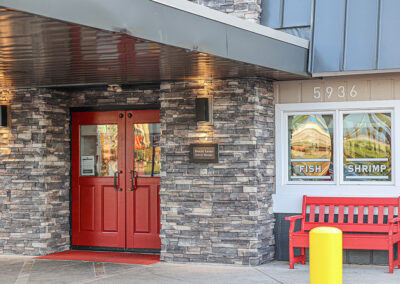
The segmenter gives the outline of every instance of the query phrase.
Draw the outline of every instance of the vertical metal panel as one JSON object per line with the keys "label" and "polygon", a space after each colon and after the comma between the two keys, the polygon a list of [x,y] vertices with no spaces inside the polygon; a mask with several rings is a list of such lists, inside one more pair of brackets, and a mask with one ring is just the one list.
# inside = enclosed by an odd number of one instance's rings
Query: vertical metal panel
{"label": "vertical metal panel", "polygon": [[261,24],[272,28],[280,28],[281,26],[281,14],[282,16],[281,5],[283,0],[263,0],[262,3]]}
{"label": "vertical metal panel", "polygon": [[345,12],[346,0],[315,0],[314,35],[313,33],[312,72],[330,72],[339,71],[342,59],[343,51],[344,32],[345,20]]}
{"label": "vertical metal panel", "polygon": [[283,23],[283,27],[306,26],[310,25],[311,17],[311,12],[312,4],[311,0],[284,0]]}
{"label": "vertical metal panel", "polygon": [[400,0],[382,0],[381,3],[380,28],[380,37],[378,57],[378,69],[385,69],[400,68],[400,48],[399,50],[400,42],[399,32],[400,22],[400,18],[399,14],[400,10]]}
{"label": "vertical metal panel", "polygon": [[283,28],[279,30],[281,31],[299,37],[309,40],[310,40],[310,35],[311,29],[308,25],[308,27],[301,27]]}
{"label": "vertical metal panel", "polygon": [[348,0],[347,6],[346,25],[345,55],[344,62],[344,71],[353,70],[367,70],[376,69],[377,32],[378,22],[379,0]]}

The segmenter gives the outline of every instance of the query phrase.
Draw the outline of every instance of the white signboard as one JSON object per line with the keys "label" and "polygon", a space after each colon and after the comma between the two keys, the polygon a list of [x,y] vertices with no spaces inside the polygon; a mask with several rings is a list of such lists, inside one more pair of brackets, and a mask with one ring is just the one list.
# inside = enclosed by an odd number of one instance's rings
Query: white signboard
{"label": "white signboard", "polygon": [[95,174],[95,161],[94,156],[81,156],[81,176],[94,176]]}

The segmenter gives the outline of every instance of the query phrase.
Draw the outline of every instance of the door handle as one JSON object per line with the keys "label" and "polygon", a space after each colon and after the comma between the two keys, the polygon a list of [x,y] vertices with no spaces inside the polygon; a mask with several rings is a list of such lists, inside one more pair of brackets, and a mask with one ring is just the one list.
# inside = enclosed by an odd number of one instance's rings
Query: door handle
{"label": "door handle", "polygon": [[118,171],[114,172],[114,188],[118,191],[122,191],[122,188],[118,188],[117,185],[117,175],[123,172],[121,171]]}
{"label": "door handle", "polygon": [[136,186],[136,172],[132,170],[129,170],[129,172],[131,175],[131,180],[130,178],[131,184],[131,188],[127,189],[130,191],[131,191],[135,190]]}

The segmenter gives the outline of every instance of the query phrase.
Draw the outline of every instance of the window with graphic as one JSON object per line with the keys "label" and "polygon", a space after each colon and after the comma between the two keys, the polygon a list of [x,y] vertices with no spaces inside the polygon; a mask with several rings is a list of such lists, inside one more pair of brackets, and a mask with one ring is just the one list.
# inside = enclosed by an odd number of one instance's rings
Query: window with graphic
{"label": "window with graphic", "polygon": [[97,177],[112,176],[118,169],[117,159],[118,157],[118,125],[80,125],[80,175],[83,176],[99,176]]}
{"label": "window with graphic", "polygon": [[343,115],[343,161],[344,167],[343,169],[344,181],[392,181],[391,166],[391,113],[381,113],[349,113]]}
{"label": "window with graphic", "polygon": [[311,115],[298,115],[288,116],[288,122],[289,130],[288,137],[289,147],[288,151],[289,155],[288,177],[289,181],[313,181],[318,182],[325,181],[333,181],[334,177],[333,162],[333,114],[313,114]]}
{"label": "window with graphic", "polygon": [[160,177],[160,160],[161,154],[160,139],[161,131],[159,123],[147,123],[145,124],[135,124],[134,127],[134,142],[135,148],[134,152],[135,170],[138,176],[153,177]]}

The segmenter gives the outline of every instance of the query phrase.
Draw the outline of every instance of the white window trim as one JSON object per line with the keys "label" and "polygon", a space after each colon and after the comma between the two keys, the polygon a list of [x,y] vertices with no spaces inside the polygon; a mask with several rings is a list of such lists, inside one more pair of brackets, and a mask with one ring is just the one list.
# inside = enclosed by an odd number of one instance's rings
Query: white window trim
{"label": "white window trim", "polygon": [[[400,176],[400,167],[396,167],[400,159],[400,151],[396,151],[400,146],[400,139],[396,138],[399,132],[395,130],[395,126],[400,125],[400,116],[395,114],[400,112],[400,100],[388,100],[386,101],[366,101],[344,102],[314,103],[276,104],[275,109],[276,141],[275,145],[276,161],[276,192],[273,196],[274,206],[274,213],[301,213],[302,195],[317,196],[335,196],[364,197],[396,197],[400,196],[400,186],[398,176]],[[392,149],[392,181],[388,183],[384,182],[350,182],[340,183],[342,178],[341,165],[343,153],[341,147],[340,139],[342,139],[340,117],[341,112],[351,112],[349,111],[372,112],[386,112],[391,111]],[[287,115],[291,113],[317,113],[336,112],[334,128],[336,132],[334,139],[334,178],[335,182],[326,184],[319,182],[308,183],[304,182],[293,184],[287,182],[288,171],[287,170],[287,150],[288,137],[287,122]]]}

